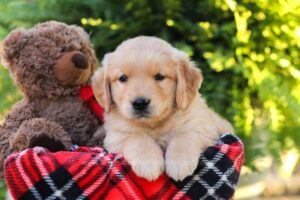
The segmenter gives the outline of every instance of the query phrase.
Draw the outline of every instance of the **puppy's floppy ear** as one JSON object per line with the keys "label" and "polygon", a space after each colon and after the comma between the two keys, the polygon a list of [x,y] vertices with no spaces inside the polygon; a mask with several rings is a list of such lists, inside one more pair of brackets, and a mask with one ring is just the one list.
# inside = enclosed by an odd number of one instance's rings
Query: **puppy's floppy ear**
{"label": "puppy's floppy ear", "polygon": [[93,76],[92,79],[92,85],[95,96],[97,100],[104,108],[106,112],[109,112],[112,104],[112,100],[111,96],[109,78],[108,80],[107,71],[107,67],[105,66],[101,67],[103,68],[99,68]]}
{"label": "puppy's floppy ear", "polygon": [[18,28],[18,29],[13,30],[5,39],[3,42],[3,60],[5,65],[9,65],[13,63],[12,62],[13,58],[17,57],[17,56],[22,49],[23,49],[26,44],[27,40],[24,36],[26,32],[26,30],[22,28]]}
{"label": "puppy's floppy ear", "polygon": [[177,70],[177,80],[176,97],[176,101],[177,107],[181,110],[185,110],[198,94],[198,89],[200,88],[203,78],[202,74],[200,69],[196,68],[193,63],[189,59],[183,52],[180,52],[179,67]]}

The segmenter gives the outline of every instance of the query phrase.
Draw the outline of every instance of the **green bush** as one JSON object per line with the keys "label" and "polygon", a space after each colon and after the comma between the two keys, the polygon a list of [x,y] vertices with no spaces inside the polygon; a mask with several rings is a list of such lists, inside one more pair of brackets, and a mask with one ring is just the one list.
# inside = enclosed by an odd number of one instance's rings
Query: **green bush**
{"label": "green bush", "polygon": [[0,182],[0,199],[5,199],[6,195],[6,189],[5,184],[1,179]]}
{"label": "green bush", "polygon": [[[300,1],[288,0],[283,1],[279,0],[270,1],[266,0],[209,0],[203,1],[191,0],[187,1],[181,0],[109,0],[63,0],[14,0],[8,1],[0,0],[0,36],[4,36],[8,30],[18,27],[30,27],[36,23],[52,19],[83,26],[90,34],[99,59],[107,52],[112,51],[119,43],[128,38],[140,35],[152,35],[160,37],[170,42],[177,47],[187,52],[203,71],[205,78],[204,83],[200,91],[207,100],[209,105],[228,119],[234,124],[237,134],[244,140],[246,151],[246,164],[250,167],[255,158],[269,152],[276,156],[280,150],[296,146],[300,141],[299,129],[300,99],[300,50],[300,30],[299,26],[300,10]],[[7,84],[6,88],[0,90],[1,96],[16,95],[10,84],[1,77],[1,82]],[[0,106],[1,112],[9,107],[10,103]],[[7,76],[1,70],[1,75]],[[12,96],[13,100],[18,99]]]}

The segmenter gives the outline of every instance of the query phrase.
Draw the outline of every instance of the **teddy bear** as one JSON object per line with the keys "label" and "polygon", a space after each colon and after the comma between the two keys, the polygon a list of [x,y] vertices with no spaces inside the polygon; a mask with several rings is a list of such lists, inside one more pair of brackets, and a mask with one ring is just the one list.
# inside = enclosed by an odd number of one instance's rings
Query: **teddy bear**
{"label": "teddy bear", "polygon": [[67,149],[73,144],[89,146],[101,146],[105,134],[101,125],[102,123],[97,114],[90,109],[89,105],[82,101],[79,94],[80,88],[89,86],[92,74],[97,69],[97,59],[88,35],[81,27],[74,25],[68,25],[60,22],[52,21],[41,23],[28,30],[21,28],[12,31],[3,42],[3,53],[2,57],[5,65],[8,69],[16,86],[22,93],[23,99],[15,104],[11,111],[5,117],[3,123],[0,127],[0,173],[3,177],[3,163],[5,158],[14,151],[19,151],[36,146],[46,147],[51,151],[58,151]]}

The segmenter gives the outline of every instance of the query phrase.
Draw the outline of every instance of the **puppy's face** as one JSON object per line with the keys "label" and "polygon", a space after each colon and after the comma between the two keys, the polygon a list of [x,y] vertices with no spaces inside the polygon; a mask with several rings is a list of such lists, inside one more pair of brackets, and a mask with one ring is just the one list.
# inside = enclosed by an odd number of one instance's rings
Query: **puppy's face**
{"label": "puppy's face", "polygon": [[[107,112],[113,110],[120,113],[124,117],[138,122],[151,123],[158,122],[164,119],[172,113],[172,111],[178,107],[181,109],[185,109],[191,100],[196,96],[201,77],[199,72],[189,65],[189,61],[177,50],[172,47],[167,43],[157,38],[149,37],[137,37],[126,41],[119,46],[115,52],[106,55],[103,62],[103,67],[94,77],[93,85],[96,97],[105,108]],[[190,90],[194,94],[186,94]],[[193,96],[191,99],[189,96]]]}
{"label": "puppy's face", "polygon": [[115,63],[111,63],[112,67],[108,71],[108,78],[110,83],[112,99],[122,115],[130,119],[145,120],[160,118],[171,112],[174,106],[175,101],[176,79],[176,72],[174,68],[175,63],[159,54],[157,54],[150,58],[146,55],[144,56],[135,54],[131,57],[121,57],[114,59]]}

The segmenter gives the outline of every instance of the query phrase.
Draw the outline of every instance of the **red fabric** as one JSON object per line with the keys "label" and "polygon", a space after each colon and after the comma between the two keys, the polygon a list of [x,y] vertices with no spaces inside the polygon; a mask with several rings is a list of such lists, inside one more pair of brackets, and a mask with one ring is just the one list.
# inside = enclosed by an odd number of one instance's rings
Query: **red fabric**
{"label": "red fabric", "polygon": [[[30,188],[38,187],[34,185],[40,181],[46,176],[59,170],[63,166],[66,170],[64,174],[60,173],[60,177],[67,180],[68,178],[67,173],[71,174],[73,180],[75,180],[78,186],[85,196],[89,197],[89,199],[98,199],[102,198],[123,200],[121,199],[147,199],[152,196],[155,199],[169,199],[176,194],[184,199],[190,199],[179,192],[177,188],[166,175],[162,175],[154,182],[150,182],[142,178],[137,177],[130,169],[129,165],[125,161],[119,154],[108,154],[101,148],[96,147],[94,148],[80,147],[74,152],[62,152],[52,153],[45,149],[40,147],[27,150],[20,154],[15,154],[6,161],[6,178],[7,184],[14,198],[19,199],[31,199],[23,197]],[[123,178],[117,178],[117,174],[121,174]]]}
{"label": "red fabric", "polygon": [[243,162],[243,145],[239,139],[235,136],[230,134],[225,134],[219,138],[216,146],[210,147],[203,153],[199,161],[199,164],[193,175],[180,182],[176,182],[169,178],[164,174],[159,177],[156,181],[150,182],[135,175],[126,161],[119,153],[109,153],[102,148],[98,147],[81,147],[77,148],[73,151],[64,151],[53,153],[42,147],[36,147],[11,155],[5,162],[5,176],[7,185],[12,195],[16,199],[41,199],[61,197],[68,199],[116,199],[120,200],[125,199],[201,199],[230,199],[233,195],[239,176],[242,160]]}
{"label": "red fabric", "polygon": [[99,105],[95,98],[93,90],[91,86],[85,86],[81,88],[79,92],[80,93],[80,97],[83,102],[88,103],[92,111],[96,113],[99,118],[101,119],[102,123],[104,123],[104,112],[103,108]]}
{"label": "red fabric", "polygon": [[[243,149],[244,149],[243,144],[239,141],[229,144],[221,144],[216,146],[216,148],[220,149],[221,152],[225,154],[233,161],[234,161],[234,165],[237,171],[240,172],[244,159],[244,154],[241,154],[240,150]],[[237,157],[241,157],[239,158],[237,160]]]}

